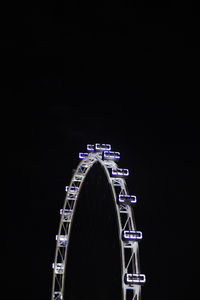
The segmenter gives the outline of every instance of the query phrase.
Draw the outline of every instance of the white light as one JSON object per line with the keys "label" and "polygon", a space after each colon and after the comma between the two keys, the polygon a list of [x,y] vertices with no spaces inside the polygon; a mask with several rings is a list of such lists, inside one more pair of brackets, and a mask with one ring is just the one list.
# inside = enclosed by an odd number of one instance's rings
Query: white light
{"label": "white light", "polygon": [[[64,214],[71,214],[72,212],[72,210],[66,209],[64,209]],[[63,209],[60,209],[60,213],[62,216],[63,210]]]}
{"label": "white light", "polygon": [[102,151],[111,150],[111,145],[109,144],[102,144],[96,143],[95,146],[95,150]]}
{"label": "white light", "polygon": [[63,274],[64,272],[64,264],[62,263],[58,263],[54,264],[53,262],[52,266],[55,271],[55,274]]}
{"label": "white light", "polygon": [[67,187],[66,185],[65,190],[67,193],[69,190],[70,193],[74,193],[78,192],[79,188],[77,187],[71,186],[70,190],[68,185]]}
{"label": "white light", "polygon": [[87,150],[90,151],[94,151],[94,145],[90,144],[87,144]]}
{"label": "white light", "polygon": [[140,231],[130,231],[126,230],[124,231],[123,232],[123,238],[126,240],[141,240],[142,238],[142,232]]}
{"label": "white light", "polygon": [[86,158],[89,154],[90,153],[79,153],[79,158],[82,159]]}
{"label": "white light", "polygon": [[62,300],[62,296],[61,292],[54,292],[54,300]]}
{"label": "white light", "polygon": [[68,240],[68,236],[66,235],[56,235],[56,239],[58,243],[58,246],[61,247],[66,247]]}
{"label": "white light", "polygon": [[133,274],[127,273],[125,276],[125,280],[127,284],[142,284],[146,282],[146,278],[144,274]]}
{"label": "white light", "polygon": [[119,202],[122,203],[128,203],[132,204],[137,202],[137,200],[136,196],[132,195],[124,195],[120,194],[119,197]]}
{"label": "white light", "polygon": [[129,170],[128,169],[114,168],[112,170],[112,175],[117,176],[115,175],[120,176],[128,176],[129,174]]}
{"label": "white light", "polygon": [[104,158],[107,159],[114,159],[112,160],[116,159],[119,159],[120,157],[120,153],[119,152],[109,151],[105,151],[104,154]]}
{"label": "white light", "polygon": [[67,235],[56,235],[56,240],[63,241],[67,241],[68,237],[67,239]]}

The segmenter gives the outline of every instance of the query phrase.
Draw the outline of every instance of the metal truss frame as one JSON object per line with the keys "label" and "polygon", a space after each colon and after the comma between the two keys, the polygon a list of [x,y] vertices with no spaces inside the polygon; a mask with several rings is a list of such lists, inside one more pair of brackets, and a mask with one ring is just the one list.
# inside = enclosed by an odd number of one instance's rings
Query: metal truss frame
{"label": "metal truss frame", "polygon": [[[125,179],[121,170],[126,170],[125,174],[128,169],[119,169],[114,159],[105,159],[104,152],[99,150],[101,144],[87,145],[91,153],[83,153],[79,154],[79,157],[85,157],[80,162],[72,177],[70,184],[66,189],[66,195],[63,208],[60,210],[61,216],[58,234],[56,237],[57,242],[56,244],[55,259],[53,265],[52,300],[64,300],[64,291],[65,273],[67,258],[68,246],[68,242],[70,238],[71,227],[73,223],[73,219],[77,201],[83,184],[88,172],[97,161],[100,162],[104,169],[107,179],[111,186],[114,203],[117,215],[118,225],[119,240],[121,251],[121,261],[123,300],[141,300],[141,286],[146,280],[144,274],[140,274],[139,253],[139,240],[142,236],[141,232],[136,231],[135,219],[134,216],[131,202],[121,201],[118,200],[124,198],[137,197],[133,196],[128,196],[128,193]],[[102,144],[102,146],[108,154],[108,148],[111,149],[110,145]],[[120,171],[119,175],[115,174],[113,177],[112,169]],[[117,152],[117,158],[119,158],[119,152]],[[113,151],[111,157],[114,158]],[[96,148],[99,151],[95,151]]]}

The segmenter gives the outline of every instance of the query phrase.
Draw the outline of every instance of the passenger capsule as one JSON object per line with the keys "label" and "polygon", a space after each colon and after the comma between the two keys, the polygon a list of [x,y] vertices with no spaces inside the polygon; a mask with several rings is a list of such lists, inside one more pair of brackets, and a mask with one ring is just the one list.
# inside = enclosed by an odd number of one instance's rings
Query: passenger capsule
{"label": "passenger capsule", "polygon": [[126,273],[125,276],[125,284],[131,285],[133,284],[137,284],[141,285],[145,283],[146,282],[146,278],[144,274],[138,274]]}
{"label": "passenger capsule", "polygon": [[120,159],[120,152],[109,151],[105,151],[104,154],[104,159],[111,160],[116,160]]}
{"label": "passenger capsule", "polygon": [[119,204],[126,204],[131,205],[136,203],[137,201],[137,200],[136,196],[132,195],[124,195],[120,194],[118,200]]}
{"label": "passenger capsule", "polygon": [[90,151],[94,151],[94,145],[92,144],[87,144],[87,150]]}
{"label": "passenger capsule", "polygon": [[129,174],[129,170],[128,169],[114,168],[112,170],[112,176],[118,177],[122,177],[130,175]]}
{"label": "passenger capsule", "polygon": [[96,143],[95,146],[95,150],[98,151],[106,151],[107,149],[107,151],[111,150],[111,145],[109,144],[102,144]]}
{"label": "passenger capsule", "polygon": [[69,186],[66,186],[65,189],[66,192],[75,193],[77,193],[79,189],[79,187],[70,186],[72,187],[70,189]]}
{"label": "passenger capsule", "polygon": [[79,158],[82,159],[86,159],[84,158],[88,157],[89,153],[79,153]]}
{"label": "passenger capsule", "polygon": [[122,233],[122,239],[125,241],[140,241],[142,238],[142,232],[140,231],[132,231],[124,230]]}

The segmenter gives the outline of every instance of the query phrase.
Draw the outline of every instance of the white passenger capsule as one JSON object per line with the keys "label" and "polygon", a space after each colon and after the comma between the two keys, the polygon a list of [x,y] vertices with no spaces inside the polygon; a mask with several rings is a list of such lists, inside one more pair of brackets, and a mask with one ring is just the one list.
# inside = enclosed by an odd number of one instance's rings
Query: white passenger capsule
{"label": "white passenger capsule", "polygon": [[142,232],[140,231],[132,231],[124,230],[122,233],[122,239],[125,241],[140,241],[142,238]]}
{"label": "white passenger capsule", "polygon": [[119,204],[134,204],[138,201],[137,200],[136,196],[132,195],[124,195],[120,194],[118,200]]}
{"label": "white passenger capsule", "polygon": [[94,151],[94,145],[92,144],[87,144],[87,150],[90,151]]}
{"label": "white passenger capsule", "polygon": [[96,143],[95,146],[95,150],[98,151],[106,151],[107,149],[107,151],[111,150],[111,145],[109,144],[102,144]]}
{"label": "white passenger capsule", "polygon": [[79,153],[79,157],[80,159],[84,159],[90,154],[88,153]]}
{"label": "white passenger capsule", "polygon": [[118,160],[120,157],[120,152],[109,151],[105,151],[104,154],[104,159],[114,160]]}
{"label": "white passenger capsule", "polygon": [[144,274],[140,274],[126,273],[125,276],[124,281],[125,279],[125,284],[131,285],[134,284],[138,284],[140,285],[145,283],[146,282],[146,278]]}
{"label": "white passenger capsule", "polygon": [[129,170],[128,169],[114,168],[112,170],[112,176],[114,176],[119,177],[117,176],[122,177],[130,175],[129,174]]}

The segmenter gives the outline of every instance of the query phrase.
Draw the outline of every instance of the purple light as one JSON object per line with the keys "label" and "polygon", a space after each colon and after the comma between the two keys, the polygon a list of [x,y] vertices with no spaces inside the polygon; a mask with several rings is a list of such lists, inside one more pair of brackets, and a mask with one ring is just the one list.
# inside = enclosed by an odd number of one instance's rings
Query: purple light
{"label": "purple light", "polygon": [[137,202],[137,200],[136,196],[132,195],[124,195],[120,194],[119,197],[119,203],[128,203],[133,204]]}
{"label": "purple light", "polygon": [[111,149],[111,145],[109,144],[100,144],[96,143],[95,146],[95,150],[100,151],[112,150]]}
{"label": "purple light", "polygon": [[104,154],[104,158],[107,159],[113,159],[113,160],[121,158],[120,157],[120,153],[119,152],[109,151],[105,151]]}
{"label": "purple light", "polygon": [[70,189],[68,185],[67,187],[66,185],[65,190],[67,193],[69,190],[70,193],[74,193],[78,192],[79,188],[77,187],[73,187],[72,185]]}
{"label": "purple light", "polygon": [[[64,209],[64,216],[66,214],[71,214],[72,212],[72,210],[68,209]],[[63,209],[60,209],[60,215],[62,215],[63,213]]]}
{"label": "purple light", "polygon": [[144,284],[146,282],[146,278],[144,274],[138,274],[126,273],[125,276],[125,283],[128,284]]}
{"label": "purple light", "polygon": [[112,169],[112,175],[115,176],[128,176],[129,174],[129,170],[127,169],[116,168]]}
{"label": "purple light", "polygon": [[82,159],[86,158],[89,154],[87,153],[79,153],[79,158]]}
{"label": "purple light", "polygon": [[123,240],[132,241],[141,240],[142,238],[142,232],[140,231],[132,231],[124,230],[122,234],[122,236]]}
{"label": "purple light", "polygon": [[92,144],[87,144],[87,150],[90,151],[94,151],[94,145]]}
{"label": "purple light", "polygon": [[54,300],[62,300],[62,296],[61,292],[54,292]]}

